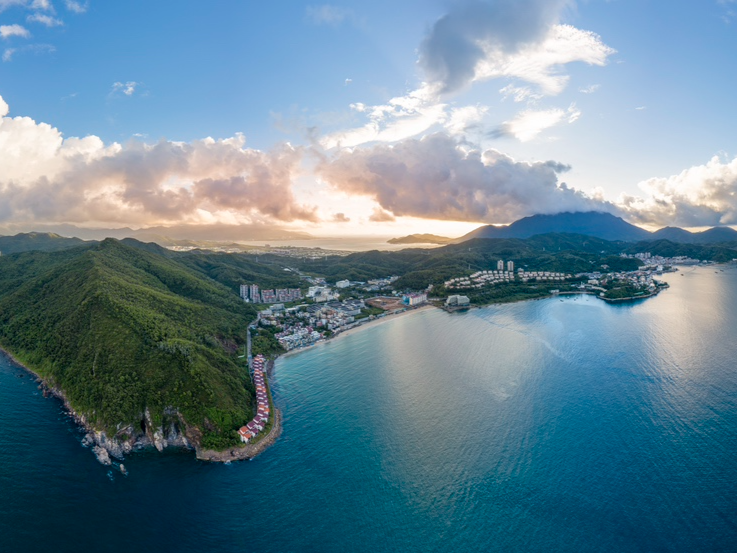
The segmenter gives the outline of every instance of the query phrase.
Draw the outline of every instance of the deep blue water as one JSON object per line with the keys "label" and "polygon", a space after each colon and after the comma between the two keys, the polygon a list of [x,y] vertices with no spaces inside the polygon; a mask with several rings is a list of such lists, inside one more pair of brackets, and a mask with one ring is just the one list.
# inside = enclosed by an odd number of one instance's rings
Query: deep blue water
{"label": "deep blue water", "polygon": [[701,268],[666,277],[673,286],[658,297],[635,304],[613,306],[589,297],[545,300],[491,307],[453,315],[430,309],[396,318],[278,361],[273,385],[276,402],[284,416],[284,432],[276,445],[255,460],[226,466],[200,463],[188,452],[142,453],[127,458],[128,478],[98,464],[56,399],[44,399],[29,376],[0,357],[0,551],[337,551],[737,551],[737,268],[720,271]]}

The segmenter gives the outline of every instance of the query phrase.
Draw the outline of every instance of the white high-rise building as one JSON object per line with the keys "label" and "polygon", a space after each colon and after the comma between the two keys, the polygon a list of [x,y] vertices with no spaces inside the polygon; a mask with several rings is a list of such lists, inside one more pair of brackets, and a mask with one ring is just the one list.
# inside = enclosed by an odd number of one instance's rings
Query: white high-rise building
{"label": "white high-rise building", "polygon": [[514,262],[512,261],[508,261],[507,264],[507,271],[510,272],[514,272]]}
{"label": "white high-rise building", "polygon": [[499,271],[503,271],[504,269],[504,261],[500,259],[497,264],[497,270]]}
{"label": "white high-rise building", "polygon": [[248,296],[249,288],[247,284],[241,284],[240,287],[240,296],[244,301],[248,299]]}

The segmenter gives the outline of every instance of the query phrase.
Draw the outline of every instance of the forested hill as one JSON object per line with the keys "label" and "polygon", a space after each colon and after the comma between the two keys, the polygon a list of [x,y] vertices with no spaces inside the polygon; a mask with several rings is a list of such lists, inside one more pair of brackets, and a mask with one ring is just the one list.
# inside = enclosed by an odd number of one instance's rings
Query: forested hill
{"label": "forested hill", "polygon": [[395,274],[402,278],[395,284],[399,288],[419,289],[431,284],[437,285],[450,278],[476,271],[495,268],[499,259],[514,261],[517,268],[572,273],[600,270],[604,264],[611,270],[632,270],[634,261],[621,258],[620,253],[650,252],[654,255],[672,256],[687,255],[698,259],[725,262],[737,257],[737,250],[719,246],[703,246],[691,244],[675,244],[666,240],[648,241],[633,243],[606,240],[578,234],[551,233],[538,235],[525,239],[510,238],[476,239],[433,249],[406,249],[392,252],[382,251],[361,252],[342,257],[329,257],[319,260],[293,261],[298,268],[335,280],[346,279],[362,281]]}
{"label": "forested hill", "polygon": [[110,435],[129,424],[139,427],[147,408],[156,426],[179,413],[189,426],[203,432],[203,445],[222,448],[235,442],[235,429],[251,419],[252,389],[245,365],[237,359],[236,348],[245,344],[248,324],[256,317],[254,309],[240,300],[236,292],[206,275],[210,271],[239,269],[223,268],[216,255],[207,266],[206,257],[188,256],[188,263],[139,243],[125,244],[109,238],[101,243],[55,252],[31,252],[0,257],[0,345],[66,395],[74,409],[99,429],[106,429]]}
{"label": "forested hill", "polygon": [[86,243],[78,238],[67,238],[51,233],[30,232],[18,234],[14,236],[0,236],[0,252],[4,255],[15,253],[30,251],[57,251],[75,247]]}

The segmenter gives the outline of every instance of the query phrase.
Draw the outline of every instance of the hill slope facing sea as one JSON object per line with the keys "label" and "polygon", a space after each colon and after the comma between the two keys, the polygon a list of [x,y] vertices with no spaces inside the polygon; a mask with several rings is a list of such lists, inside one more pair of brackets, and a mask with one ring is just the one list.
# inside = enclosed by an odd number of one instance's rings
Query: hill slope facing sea
{"label": "hill slope facing sea", "polygon": [[282,438],[256,460],[226,466],[195,462],[188,453],[139,454],[127,458],[128,478],[100,466],[80,443],[81,435],[54,399],[44,399],[25,373],[0,356],[0,548],[4,551],[263,551],[732,551],[737,543],[737,465],[733,457],[737,436],[737,267],[694,269],[665,276],[672,288],[653,299],[614,307],[591,297],[552,299],[490,307],[452,315],[433,309],[388,320],[278,361],[273,382],[274,399],[284,414]]}

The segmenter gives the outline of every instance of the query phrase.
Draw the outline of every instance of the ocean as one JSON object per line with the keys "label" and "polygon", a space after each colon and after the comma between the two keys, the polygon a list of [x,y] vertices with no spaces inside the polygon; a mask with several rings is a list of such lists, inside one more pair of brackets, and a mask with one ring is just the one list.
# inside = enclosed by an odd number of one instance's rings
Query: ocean
{"label": "ocean", "polygon": [[378,552],[383,551],[577,551],[737,551],[737,267],[686,268],[664,277],[672,286],[654,299],[614,306],[586,295],[493,306],[461,313],[426,310],[389,320],[277,361],[272,387],[276,403],[283,414],[283,434],[275,445],[254,460],[223,465],[198,462],[191,451],[131,454],[125,461],[128,477],[97,462],[57,399],[43,397],[34,380],[4,357],[0,357],[0,551],[116,551]]}

